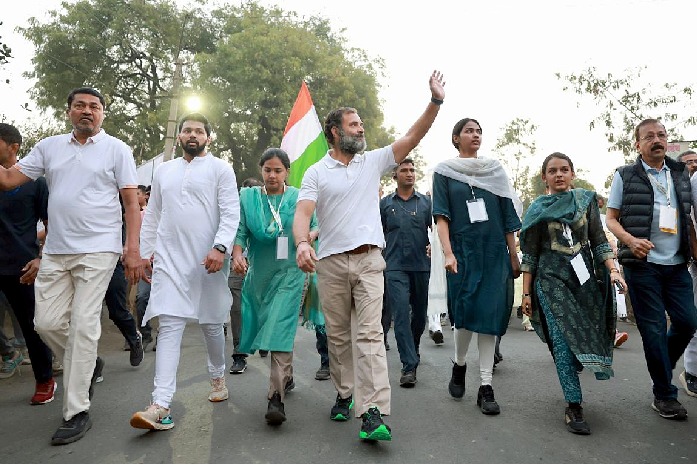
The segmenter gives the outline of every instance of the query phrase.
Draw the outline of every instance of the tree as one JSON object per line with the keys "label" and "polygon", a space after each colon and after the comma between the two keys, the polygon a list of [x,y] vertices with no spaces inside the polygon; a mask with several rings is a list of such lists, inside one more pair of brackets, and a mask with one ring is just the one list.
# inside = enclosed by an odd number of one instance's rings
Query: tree
{"label": "tree", "polygon": [[[591,130],[598,126],[603,126],[610,150],[623,152],[627,164],[635,158],[634,145],[634,128],[641,121],[648,118],[660,119],[672,139],[681,140],[680,129],[697,124],[697,115],[692,106],[693,90],[691,86],[683,86],[676,83],[667,83],[656,86],[642,83],[641,73],[646,67],[627,70],[621,76],[614,76],[610,73],[604,76],[593,66],[581,73],[565,75],[556,72],[556,77],[564,82],[563,91],[571,91],[590,99],[599,109],[599,114],[588,124]],[[688,115],[685,119],[681,115]]]}
{"label": "tree", "polygon": [[147,1],[143,0],[81,0],[73,4],[63,3],[63,11],[50,11],[52,20],[42,25],[35,18],[31,18],[28,27],[20,29],[24,36],[34,44],[37,51],[33,59],[34,69],[24,75],[37,80],[31,91],[31,96],[39,108],[53,112],[57,119],[64,120],[67,94],[75,87],[90,86],[100,89],[107,100],[107,114],[104,125],[106,131],[128,143],[133,148],[135,157],[148,159],[162,151],[162,141],[169,108],[170,92],[175,59],[180,49],[182,55],[189,56],[211,48],[215,40],[203,15],[183,15],[172,0]]}
{"label": "tree", "polygon": [[514,189],[519,195],[525,209],[536,196],[531,182],[530,163],[536,152],[536,145],[534,136],[537,126],[526,119],[516,118],[505,125],[502,129],[503,133],[497,141],[494,150],[498,155],[501,162],[511,174],[511,178]]}
{"label": "tree", "polygon": [[[5,65],[9,63],[9,61],[12,57],[12,49],[4,42],[0,41],[0,69],[4,68]],[[5,83],[9,83],[9,79],[5,78]],[[0,20],[0,27],[4,23]],[[0,39],[2,38],[0,35]]]}
{"label": "tree", "polygon": [[[201,111],[210,118],[217,134],[211,150],[232,162],[239,180],[259,175],[257,164],[262,151],[270,146],[279,146],[290,111],[303,79],[308,83],[319,115],[323,115],[336,106],[348,105],[356,108],[365,123],[369,147],[385,146],[394,139],[392,131],[383,128],[383,117],[377,94],[377,78],[383,67],[382,60],[366,56],[364,51],[347,47],[342,32],[335,32],[328,20],[320,17],[300,18],[295,12],[285,12],[277,7],[266,9],[253,2],[245,2],[243,6],[226,5],[210,12],[205,8],[181,11],[173,0],[79,0],[73,4],[64,3],[61,12],[54,11],[49,22],[40,25],[34,18],[22,32],[37,48],[33,70],[27,77],[38,79],[31,95],[39,108],[52,111],[57,118],[63,119],[66,96],[72,88],[88,85],[101,89],[108,101],[104,130],[132,145],[136,158],[149,159],[162,151],[172,92],[174,64],[178,55],[184,62],[181,95],[194,92],[206,103]],[[195,4],[204,5],[204,0],[195,0]]]}
{"label": "tree", "polygon": [[319,17],[301,18],[294,12],[286,12],[276,7],[267,9],[255,3],[247,3],[237,8],[226,7],[215,11],[211,14],[222,33],[214,51],[196,56],[197,74],[193,81],[194,88],[209,105],[207,110],[216,123],[218,151],[231,161],[239,178],[258,176],[258,159],[267,147],[279,146],[295,98],[303,80],[307,82],[320,119],[336,106],[349,106],[356,108],[366,127],[366,137],[369,147],[385,146],[394,139],[392,133],[382,128],[383,118],[377,94],[377,78],[383,67],[382,61],[369,58],[362,50],[346,48],[344,37],[334,33],[328,20]]}

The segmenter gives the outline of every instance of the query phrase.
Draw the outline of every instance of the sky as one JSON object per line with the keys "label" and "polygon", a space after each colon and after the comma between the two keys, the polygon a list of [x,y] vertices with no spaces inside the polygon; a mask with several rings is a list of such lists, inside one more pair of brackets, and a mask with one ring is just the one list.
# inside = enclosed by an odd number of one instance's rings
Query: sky
{"label": "sky", "polygon": [[[429,100],[428,78],[433,70],[440,70],[445,76],[445,101],[434,124],[418,148],[430,169],[440,161],[458,155],[450,142],[451,129],[460,118],[471,117],[482,123],[483,143],[479,155],[491,155],[503,127],[515,118],[528,119],[538,127],[534,139],[538,148],[532,169],[538,170],[545,156],[555,151],[566,153],[600,193],[605,193],[604,182],[616,167],[624,163],[622,154],[609,152],[602,129],[589,130],[589,124],[599,109],[588,99],[562,90],[563,83],[555,77],[555,73],[578,73],[595,66],[599,73],[621,75],[628,69],[646,66],[645,77],[656,86],[673,81],[686,86],[695,84],[694,49],[694,19],[697,13],[697,2],[686,0],[539,1],[505,0],[494,1],[434,0],[427,2],[356,0],[349,2],[328,2],[324,0],[260,1],[265,5],[279,4],[285,10],[326,17],[337,30],[343,29],[349,45],[364,49],[370,57],[384,59],[386,75],[379,80],[385,125],[394,127],[398,135],[404,134],[423,111]],[[13,50],[14,59],[4,72],[10,71],[10,85],[0,85],[1,112],[18,122],[26,120],[29,114],[19,107],[28,100],[26,91],[33,83],[22,78],[20,74],[30,68],[34,47],[13,31],[16,25],[26,25],[27,17],[45,18],[45,11],[60,8],[60,0],[31,0],[31,8],[16,9],[0,28],[0,36]],[[687,140],[697,140],[697,127],[681,130]],[[191,2],[178,1],[180,5],[192,6]]]}

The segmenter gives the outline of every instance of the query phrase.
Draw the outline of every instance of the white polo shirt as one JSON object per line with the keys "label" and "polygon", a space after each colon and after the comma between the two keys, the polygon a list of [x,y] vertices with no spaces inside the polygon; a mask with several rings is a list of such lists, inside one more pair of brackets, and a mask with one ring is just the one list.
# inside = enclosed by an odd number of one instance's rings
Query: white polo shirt
{"label": "white polo shirt", "polygon": [[318,259],[351,250],[364,244],[369,244],[384,247],[385,243],[379,209],[379,190],[380,180],[383,174],[396,166],[391,145],[383,148],[355,155],[348,166],[332,158],[328,153],[318,162],[308,168],[303,178],[298,200],[310,200],[316,202],[316,211],[319,227],[319,236]]}
{"label": "white polo shirt", "polygon": [[72,133],[49,137],[38,142],[28,155],[20,160],[16,166],[23,174],[33,179],[44,175],[49,189],[48,214],[48,233],[43,252],[50,254],[70,254],[104,252],[122,253],[123,247],[121,238],[122,212],[119,197],[119,188],[138,187],[136,167],[131,150],[125,143],[101,130],[98,134],[89,138],[83,146],[74,138]]}

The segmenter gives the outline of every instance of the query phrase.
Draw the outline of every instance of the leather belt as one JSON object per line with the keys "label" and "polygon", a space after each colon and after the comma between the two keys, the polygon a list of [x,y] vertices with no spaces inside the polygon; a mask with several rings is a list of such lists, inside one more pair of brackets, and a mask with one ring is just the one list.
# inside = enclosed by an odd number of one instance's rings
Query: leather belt
{"label": "leather belt", "polygon": [[369,252],[372,249],[377,247],[376,245],[370,244],[364,244],[359,246],[354,249],[347,251],[343,253],[354,255],[355,254],[360,254]]}

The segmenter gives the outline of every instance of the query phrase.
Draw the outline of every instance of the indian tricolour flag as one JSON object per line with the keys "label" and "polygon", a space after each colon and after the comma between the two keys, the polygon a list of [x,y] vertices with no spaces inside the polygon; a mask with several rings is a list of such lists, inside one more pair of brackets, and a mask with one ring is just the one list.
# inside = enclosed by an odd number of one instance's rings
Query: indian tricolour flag
{"label": "indian tricolour flag", "polygon": [[299,188],[306,169],[319,160],[325,155],[329,148],[326,140],[308,88],[305,82],[303,81],[297,98],[291,111],[281,144],[281,148],[288,154],[291,162],[291,169],[287,180],[288,184]]}

